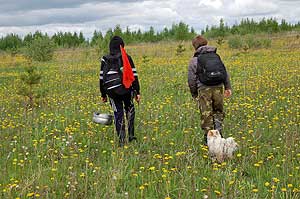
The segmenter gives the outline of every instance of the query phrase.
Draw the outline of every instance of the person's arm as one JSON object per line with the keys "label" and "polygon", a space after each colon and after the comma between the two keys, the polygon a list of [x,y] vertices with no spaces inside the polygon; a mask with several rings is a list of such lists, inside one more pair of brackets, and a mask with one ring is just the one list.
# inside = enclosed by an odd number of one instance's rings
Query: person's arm
{"label": "person's arm", "polygon": [[192,97],[195,98],[198,96],[197,79],[198,78],[197,73],[197,64],[195,63],[197,58],[193,57],[190,62],[188,68],[188,83]]}
{"label": "person's arm", "polygon": [[226,97],[230,97],[232,94],[232,89],[231,87],[230,76],[229,74],[226,69],[227,74],[226,79],[224,83],[225,90],[224,92],[224,96]]}
{"label": "person's arm", "polygon": [[104,66],[106,63],[105,59],[103,56],[101,59],[101,64],[99,78],[99,85],[101,96],[103,102],[106,102],[107,100],[107,96],[105,90],[103,86],[103,70]]}

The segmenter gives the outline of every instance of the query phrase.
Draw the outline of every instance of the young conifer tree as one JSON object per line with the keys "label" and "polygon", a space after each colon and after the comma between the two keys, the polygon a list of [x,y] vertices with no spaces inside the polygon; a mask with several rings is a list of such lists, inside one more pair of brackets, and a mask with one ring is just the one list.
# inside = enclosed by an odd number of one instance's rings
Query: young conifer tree
{"label": "young conifer tree", "polygon": [[17,94],[24,96],[25,100],[25,104],[26,110],[29,108],[33,108],[37,103],[37,99],[41,99],[40,98],[45,96],[46,90],[41,86],[41,82],[42,76],[41,72],[37,71],[37,67],[31,65],[25,68],[25,73],[21,74],[19,80],[18,85]]}

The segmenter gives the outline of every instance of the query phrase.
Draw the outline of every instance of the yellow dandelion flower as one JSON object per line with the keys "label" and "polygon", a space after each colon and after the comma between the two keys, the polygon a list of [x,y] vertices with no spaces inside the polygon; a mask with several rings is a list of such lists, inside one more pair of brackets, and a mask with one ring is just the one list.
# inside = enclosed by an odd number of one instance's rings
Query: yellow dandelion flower
{"label": "yellow dandelion flower", "polygon": [[162,168],[163,173],[167,173],[169,171],[165,168]]}
{"label": "yellow dandelion flower", "polygon": [[32,193],[28,193],[27,196],[27,197],[31,197],[34,196],[34,192],[30,192]]}
{"label": "yellow dandelion flower", "polygon": [[259,189],[255,188],[251,190],[253,191],[251,192],[257,193],[259,191],[257,190]]}
{"label": "yellow dandelion flower", "polygon": [[178,169],[174,168],[169,169],[172,171],[176,171]]}
{"label": "yellow dandelion flower", "polygon": [[274,185],[273,184],[271,188],[273,189],[276,189],[276,186]]}
{"label": "yellow dandelion flower", "polygon": [[214,193],[217,195],[221,195],[221,192],[217,190],[214,190]]}
{"label": "yellow dandelion flower", "polygon": [[288,190],[284,187],[282,188],[281,189],[282,192],[286,192]]}
{"label": "yellow dandelion flower", "polygon": [[294,188],[293,191],[293,193],[297,193],[300,192],[298,188]]}
{"label": "yellow dandelion flower", "polygon": [[266,182],[263,184],[267,187],[271,184],[268,182]]}
{"label": "yellow dandelion flower", "polygon": [[273,182],[277,183],[277,182],[281,181],[277,178],[273,178]]}
{"label": "yellow dandelion flower", "polygon": [[144,190],[145,188],[142,184],[139,188],[140,190]]}
{"label": "yellow dandelion flower", "polygon": [[155,167],[153,166],[151,167],[149,167],[148,170],[153,171],[155,170]]}

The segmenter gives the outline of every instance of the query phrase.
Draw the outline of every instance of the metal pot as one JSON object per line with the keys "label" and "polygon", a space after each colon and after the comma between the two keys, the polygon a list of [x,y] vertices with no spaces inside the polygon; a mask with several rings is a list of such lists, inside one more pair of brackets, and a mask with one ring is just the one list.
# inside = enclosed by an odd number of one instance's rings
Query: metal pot
{"label": "metal pot", "polygon": [[95,112],[93,114],[93,122],[100,124],[107,125],[111,125],[113,120],[113,116],[109,114],[106,114]]}

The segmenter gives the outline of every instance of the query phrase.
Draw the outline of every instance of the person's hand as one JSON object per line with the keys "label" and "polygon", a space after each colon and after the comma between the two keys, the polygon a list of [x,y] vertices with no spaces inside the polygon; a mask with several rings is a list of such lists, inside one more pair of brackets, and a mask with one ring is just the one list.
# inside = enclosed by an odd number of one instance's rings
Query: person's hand
{"label": "person's hand", "polygon": [[227,89],[229,90],[225,90],[224,93],[224,97],[227,98],[231,96],[232,94],[232,93],[231,89]]}
{"label": "person's hand", "polygon": [[138,104],[140,103],[141,97],[139,94],[135,96],[135,99]]}
{"label": "person's hand", "polygon": [[106,103],[107,101],[107,97],[102,97],[102,102]]}

